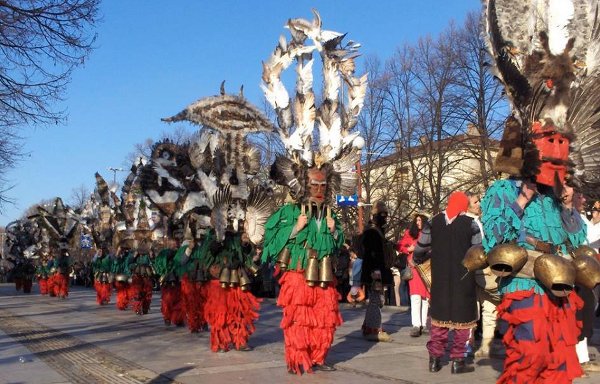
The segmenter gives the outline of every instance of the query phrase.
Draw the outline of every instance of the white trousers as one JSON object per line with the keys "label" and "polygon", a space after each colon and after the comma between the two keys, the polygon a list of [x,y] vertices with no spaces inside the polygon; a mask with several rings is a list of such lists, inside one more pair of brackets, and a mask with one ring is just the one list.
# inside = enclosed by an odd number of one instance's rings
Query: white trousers
{"label": "white trousers", "polygon": [[583,338],[583,340],[579,341],[576,345],[576,351],[578,358],[580,364],[582,364],[590,361],[588,350],[587,338]]}
{"label": "white trousers", "polygon": [[427,299],[423,299],[420,295],[410,295],[411,305],[411,319],[413,327],[426,327],[429,307],[429,302]]}

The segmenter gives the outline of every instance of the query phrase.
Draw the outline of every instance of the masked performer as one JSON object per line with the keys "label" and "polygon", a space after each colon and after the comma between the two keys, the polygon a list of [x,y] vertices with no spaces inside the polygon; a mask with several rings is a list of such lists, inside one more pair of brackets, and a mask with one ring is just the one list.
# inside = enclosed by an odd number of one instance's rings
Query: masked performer
{"label": "masked performer", "polygon": [[179,277],[177,270],[178,264],[175,259],[178,252],[185,252],[188,246],[184,246],[178,249],[176,239],[169,239],[167,248],[161,250],[152,262],[156,274],[160,276],[161,296],[161,311],[165,325],[183,325],[184,321],[184,314],[182,306],[181,289]]}
{"label": "masked performer", "polygon": [[94,288],[96,291],[96,300],[99,305],[105,305],[109,303],[112,291],[111,261],[108,248],[104,247],[98,249],[92,260],[92,267],[94,279]]}
{"label": "masked performer", "polygon": [[[285,341],[285,359],[289,373],[300,374],[318,369],[329,371],[336,369],[326,363],[326,358],[333,341],[335,330],[342,322],[338,306],[339,296],[332,271],[332,260],[344,242],[341,224],[331,210],[335,194],[352,195],[355,191],[357,176],[350,171],[361,156],[359,150],[365,142],[355,133],[351,133],[363,104],[367,84],[366,75],[359,78],[354,76],[354,60],[358,44],[341,45],[345,35],[330,31],[322,31],[320,15],[314,10],[315,20],[311,22],[303,19],[289,19],[288,24],[293,40],[289,42],[282,36],[270,59],[263,64],[263,90],[267,99],[277,113],[278,130],[287,152],[287,156],[277,156],[270,175],[278,183],[287,187],[292,201],[279,209],[267,222],[262,261],[275,263],[283,273],[280,279],[281,290],[276,303],[284,309],[281,324]],[[318,46],[323,64],[323,103],[317,108],[313,90],[312,53]],[[291,101],[279,75],[295,60],[298,66],[296,97]],[[348,99],[346,106],[338,97],[344,84],[347,88]],[[317,127],[319,136],[318,152],[313,152],[312,142],[316,143]],[[309,35],[315,45],[304,45]],[[314,26],[314,30],[302,32],[309,25]]]}
{"label": "masked performer", "polygon": [[48,260],[46,255],[42,255],[40,259],[39,259],[37,263],[35,272],[38,283],[39,289],[41,295],[48,295],[48,281],[49,275]]}
{"label": "masked performer", "polygon": [[147,314],[151,304],[153,288],[152,279],[154,275],[150,260],[150,247],[146,238],[138,243],[136,252],[130,252],[127,263],[127,266],[131,272],[131,282],[128,291],[128,295],[132,309],[137,315]]}
{"label": "masked performer", "polygon": [[116,291],[116,306],[118,310],[126,310],[130,302],[129,293],[129,288],[130,284],[129,282],[130,272],[127,266],[130,252],[130,245],[128,241],[124,239],[119,247],[115,255],[111,258],[111,273],[114,277],[114,284]]}
{"label": "masked performer", "polygon": [[[192,254],[203,270],[207,271],[210,278],[205,284],[206,300],[204,307],[204,316],[210,328],[210,338],[211,350],[225,352],[233,348],[243,351],[249,351],[248,339],[255,329],[254,322],[258,317],[259,301],[250,291],[249,271],[254,253],[254,246],[262,241],[266,219],[271,213],[271,199],[255,177],[260,168],[260,152],[245,138],[249,133],[273,131],[272,125],[257,108],[246,101],[242,96],[226,95],[222,85],[220,96],[203,98],[176,115],[164,120],[170,122],[186,120],[205,127],[192,145],[207,156],[194,157],[195,178],[203,188],[197,199],[205,203],[195,202],[196,207],[206,203],[211,210],[210,217],[211,227],[199,249]],[[203,152],[208,146],[212,150]]]}
{"label": "masked performer", "polygon": [[71,259],[67,247],[67,240],[63,237],[59,243],[59,248],[57,256],[54,260],[54,287],[56,296],[62,299],[66,299],[69,291],[69,277],[71,270]]}
{"label": "masked performer", "polygon": [[488,189],[482,202],[485,252],[489,266],[501,277],[499,285],[502,301],[498,308],[498,316],[508,324],[504,337],[506,352],[503,372],[497,382],[504,383],[547,382],[568,383],[582,374],[575,350],[580,327],[575,318],[575,313],[583,303],[573,290],[573,286],[598,266],[580,267],[594,261],[582,254],[580,246],[585,242],[585,228],[578,214],[563,206],[563,184],[568,182],[584,193],[597,192],[600,176],[597,149],[600,137],[598,107],[600,103],[598,67],[598,1],[491,1],[486,2],[486,18],[489,35],[488,45],[495,60],[498,78],[503,82],[513,107],[512,116],[507,119],[499,153],[496,162],[496,170],[512,175],[509,179],[497,181]]}

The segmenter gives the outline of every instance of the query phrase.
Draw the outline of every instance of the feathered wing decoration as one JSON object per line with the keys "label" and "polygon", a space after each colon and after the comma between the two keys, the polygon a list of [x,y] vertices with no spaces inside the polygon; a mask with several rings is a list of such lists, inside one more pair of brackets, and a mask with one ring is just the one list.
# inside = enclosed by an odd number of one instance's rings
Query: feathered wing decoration
{"label": "feathered wing decoration", "polygon": [[[600,141],[599,109],[600,105],[600,30],[599,9],[600,1],[596,0],[486,0],[484,13],[487,35],[487,45],[495,63],[496,76],[502,81],[513,107],[513,115],[516,120],[508,121],[506,129],[518,130],[517,123],[524,133],[534,121],[553,124],[559,132],[573,139],[571,157],[574,166],[572,182],[589,195],[600,187],[600,166],[598,160]],[[516,164],[524,164],[522,168],[531,168],[526,153],[521,153],[518,162],[506,152],[498,156],[497,164],[502,172],[507,169],[514,170]],[[527,145],[526,133],[521,144]],[[515,143],[510,143],[511,149],[519,146]],[[511,140],[505,137],[502,145]]]}
{"label": "feathered wing decoration", "polygon": [[228,209],[232,201],[231,192],[229,186],[226,186],[216,191],[213,197],[213,206],[211,214],[211,220],[215,233],[216,239],[222,242],[225,238],[225,232],[228,226]]}
{"label": "feathered wing decoration", "polygon": [[570,123],[574,128],[575,133],[575,139],[572,144],[573,150],[570,158],[574,164],[574,172],[572,176],[573,183],[581,192],[587,196],[595,199],[600,198],[600,76],[598,73],[593,77],[588,77],[587,84],[582,84],[574,97],[573,103],[569,111],[568,119]]}
{"label": "feathered wing decoration", "polygon": [[264,238],[265,228],[265,223],[273,211],[273,200],[266,192],[264,188],[257,186],[251,189],[247,202],[246,209],[244,227],[244,232],[247,233],[250,239],[253,244],[260,244]]}
{"label": "feathered wing decoration", "polygon": [[[291,42],[287,42],[285,37],[281,36],[270,58],[263,63],[262,88],[266,98],[277,114],[278,132],[286,150],[288,159],[281,156],[277,157],[271,171],[272,178],[278,183],[289,187],[291,196],[296,200],[304,200],[307,194],[306,183],[306,169],[315,166],[320,168],[355,152],[351,157],[358,159],[360,149],[364,143],[358,132],[350,132],[356,125],[358,116],[363,106],[367,84],[367,75],[355,76],[355,59],[359,56],[358,49],[361,45],[354,42],[343,43],[346,34],[322,29],[322,21],[318,12],[313,10],[314,19],[310,21],[301,18],[289,19],[286,26],[291,33]],[[348,174],[343,176],[337,172],[340,166],[328,168],[332,173],[328,175],[328,183],[333,183],[329,188],[331,195],[340,192],[339,188],[353,193],[357,178]],[[288,102],[288,94],[281,81],[281,72],[296,61],[296,83],[294,99]],[[319,105],[315,99],[313,71],[314,67],[313,52],[318,52],[321,57],[322,67],[322,101]],[[306,45],[307,40],[311,41],[312,45]],[[345,101],[339,96],[346,95]],[[344,172],[350,171],[344,166]]]}

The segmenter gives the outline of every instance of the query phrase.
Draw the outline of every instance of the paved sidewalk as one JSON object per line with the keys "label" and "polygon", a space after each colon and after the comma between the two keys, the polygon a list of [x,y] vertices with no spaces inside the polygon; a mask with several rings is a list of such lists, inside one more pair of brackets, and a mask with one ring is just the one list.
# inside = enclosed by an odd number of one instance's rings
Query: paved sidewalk
{"label": "paved sidewalk", "polygon": [[[160,295],[155,293],[150,314],[138,317],[131,311],[117,311],[113,304],[102,307],[96,306],[94,290],[75,287],[66,300],[31,294],[15,293],[13,284],[0,284],[0,383],[14,384],[103,383],[228,383],[343,383],[347,384],[386,383],[494,383],[502,366],[502,360],[484,359],[475,361],[476,369],[474,373],[452,375],[447,364],[440,372],[433,374],[427,371],[428,357],[425,347],[427,337],[413,338],[409,336],[410,324],[407,308],[385,307],[383,311],[384,327],[391,333],[394,340],[389,343],[374,343],[363,340],[360,331],[365,309],[342,305],[342,314],[345,322],[338,330],[328,359],[338,370],[334,372],[322,372],[301,376],[287,374],[283,354],[283,337],[279,325],[281,312],[272,299],[266,299],[263,303],[255,334],[249,340],[255,350],[250,352],[211,353],[207,333],[191,335],[186,328],[166,327],[160,315]],[[597,328],[590,350],[599,357],[600,323],[596,322]],[[575,383],[596,383],[600,381],[600,372],[590,377],[579,379]]]}

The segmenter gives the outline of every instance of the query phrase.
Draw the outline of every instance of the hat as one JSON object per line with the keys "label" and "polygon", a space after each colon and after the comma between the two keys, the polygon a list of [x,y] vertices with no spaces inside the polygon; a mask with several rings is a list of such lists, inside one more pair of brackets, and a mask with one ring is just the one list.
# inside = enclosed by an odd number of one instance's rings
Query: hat
{"label": "hat", "polygon": [[452,220],[461,213],[466,212],[468,208],[469,203],[469,199],[464,192],[456,191],[458,192],[454,192],[449,196],[446,211],[448,218]]}

